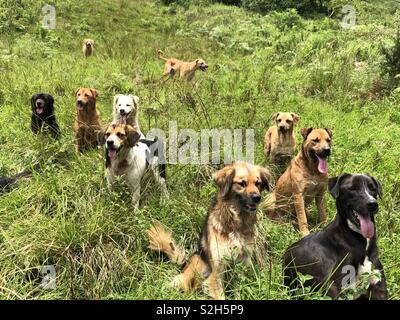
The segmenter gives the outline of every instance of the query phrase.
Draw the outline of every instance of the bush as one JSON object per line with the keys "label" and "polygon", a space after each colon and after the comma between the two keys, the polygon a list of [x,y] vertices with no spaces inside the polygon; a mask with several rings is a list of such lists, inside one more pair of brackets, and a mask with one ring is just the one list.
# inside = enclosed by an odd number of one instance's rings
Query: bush
{"label": "bush", "polygon": [[271,11],[280,11],[293,8],[293,9],[297,9],[298,13],[315,12],[323,12],[327,11],[326,5],[327,1],[321,0],[259,0],[242,0],[242,6],[250,10],[263,14],[265,14]]}
{"label": "bush", "polygon": [[383,82],[386,87],[391,90],[400,87],[400,29],[399,29],[394,40],[394,45],[390,47],[381,46],[381,52],[384,57],[384,59],[381,65]]}

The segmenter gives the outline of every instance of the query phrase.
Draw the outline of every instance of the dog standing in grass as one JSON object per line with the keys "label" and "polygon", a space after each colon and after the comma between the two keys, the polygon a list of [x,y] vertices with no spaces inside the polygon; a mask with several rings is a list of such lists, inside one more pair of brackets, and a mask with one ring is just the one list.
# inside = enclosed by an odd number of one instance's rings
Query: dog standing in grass
{"label": "dog standing in grass", "polygon": [[158,50],[157,52],[160,59],[165,61],[164,71],[163,76],[172,76],[178,73],[182,79],[184,79],[188,81],[192,80],[197,70],[205,71],[208,69],[208,65],[206,63],[203,59],[199,58],[191,62],[187,62],[173,58],[165,58],[162,51]]}
{"label": "dog standing in grass", "polygon": [[96,109],[96,101],[98,94],[97,90],[90,88],[78,88],[75,93],[76,103],[76,115],[74,128],[76,149],[79,153],[91,149],[98,145],[97,140],[97,134],[96,132],[101,130],[100,117],[99,113]]}
{"label": "dog standing in grass", "polygon": [[[218,189],[213,204],[210,208],[198,242],[198,250],[186,263],[181,274],[175,277],[172,284],[186,291],[198,287],[201,279],[205,279],[210,295],[214,299],[224,299],[224,294],[222,278],[227,258],[238,260],[247,263],[251,256],[255,239],[255,231],[257,207],[261,200],[261,194],[263,190],[269,190],[269,172],[264,168],[244,162],[237,162],[226,166],[213,175],[214,181]],[[172,261],[180,265],[184,265],[185,257],[184,250],[176,245],[171,232],[167,231],[160,223],[156,223],[149,231],[150,249],[165,253]]]}
{"label": "dog standing in grass", "polygon": [[296,145],[296,138],[294,130],[295,125],[297,124],[300,118],[297,114],[288,112],[280,112],[273,114],[272,119],[275,123],[275,125],[270,127],[267,131],[264,140],[264,153],[270,164],[276,166],[282,172],[285,170],[295,151]]}
{"label": "dog standing in grass", "polygon": [[328,169],[327,160],[331,153],[332,130],[324,128],[317,129],[309,128],[302,128],[301,133],[304,139],[301,149],[295,158],[290,162],[289,166],[280,178],[278,179],[274,193],[268,198],[264,204],[266,208],[266,214],[270,217],[274,219],[296,213],[299,229],[303,236],[308,235],[309,231],[307,221],[307,207],[314,199],[317,207],[321,222],[326,221],[326,211],[324,197],[328,182]]}
{"label": "dog standing in grass", "polygon": [[88,57],[92,55],[93,54],[94,40],[90,39],[84,39],[83,42],[82,51],[85,57]]}

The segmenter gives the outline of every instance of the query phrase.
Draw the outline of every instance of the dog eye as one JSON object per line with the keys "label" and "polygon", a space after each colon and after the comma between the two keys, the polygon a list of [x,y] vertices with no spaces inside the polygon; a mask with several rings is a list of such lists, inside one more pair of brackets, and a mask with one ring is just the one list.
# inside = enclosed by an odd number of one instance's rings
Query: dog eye
{"label": "dog eye", "polygon": [[118,131],[117,136],[119,138],[121,138],[125,135],[123,134],[119,132]]}
{"label": "dog eye", "polygon": [[291,123],[292,121],[291,120],[287,120],[287,123]]}
{"label": "dog eye", "polygon": [[105,136],[108,137],[110,136],[110,133],[106,133]]}
{"label": "dog eye", "polygon": [[87,94],[85,94],[85,97],[89,97],[89,95]]}
{"label": "dog eye", "polygon": [[283,120],[279,119],[276,121],[280,122]]}
{"label": "dog eye", "polygon": [[331,139],[329,139],[325,140],[329,143],[331,142]]}
{"label": "dog eye", "polygon": [[317,143],[321,140],[318,138],[314,138],[316,139],[312,139],[312,142]]}

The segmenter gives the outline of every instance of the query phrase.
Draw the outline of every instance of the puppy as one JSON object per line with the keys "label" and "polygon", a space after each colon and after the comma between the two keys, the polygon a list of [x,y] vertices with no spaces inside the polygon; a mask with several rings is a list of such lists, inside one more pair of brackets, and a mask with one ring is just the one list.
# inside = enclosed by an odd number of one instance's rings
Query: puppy
{"label": "puppy", "polygon": [[60,136],[60,130],[54,114],[54,98],[49,94],[43,93],[34,94],[31,98],[31,108],[32,112],[31,117],[31,128],[32,132],[36,134],[44,127],[48,129],[53,138],[58,139]]}
{"label": "puppy", "polygon": [[180,77],[181,78],[189,81],[193,79],[196,70],[206,71],[208,67],[207,63],[203,59],[199,58],[192,62],[186,62],[173,58],[168,59],[163,56],[163,52],[160,50],[158,50],[158,57],[165,61],[164,71],[163,76],[173,76],[175,73],[179,73]]}
{"label": "puppy", "polygon": [[272,218],[278,218],[288,213],[295,212],[297,216],[298,223],[300,231],[303,235],[309,234],[306,213],[306,208],[311,201],[315,199],[321,222],[326,221],[326,212],[324,199],[324,195],[328,181],[328,169],[327,160],[331,153],[332,130],[328,129],[324,129],[302,128],[301,133],[304,140],[300,151],[294,159],[290,162],[289,166],[277,182],[275,191],[267,202],[270,202],[270,206],[266,206],[266,214]]}
{"label": "puppy", "polygon": [[138,207],[141,194],[141,181],[147,170],[151,172],[155,180],[160,186],[165,196],[168,196],[165,180],[165,165],[159,164],[158,153],[151,154],[150,148],[156,144],[162,142],[157,140],[153,140],[140,139],[141,135],[135,128],[129,125],[117,124],[110,124],[106,130],[99,133],[99,143],[105,146],[106,178],[110,188],[113,184],[116,176],[122,176],[130,189],[134,206]]}
{"label": "puppy", "polygon": [[358,299],[387,299],[386,282],[382,264],[379,259],[376,236],[375,220],[374,216],[378,211],[377,197],[382,197],[382,191],[380,183],[372,176],[361,174],[343,174],[339,176],[329,179],[329,191],[336,201],[337,214],[335,218],[326,228],[319,232],[313,233],[290,246],[284,254],[284,281],[286,285],[293,289],[297,287],[297,273],[312,275],[312,279],[306,281],[305,286],[313,286],[316,290],[322,286],[328,289],[327,294],[334,299],[338,298],[342,290],[348,288],[356,289],[360,275],[367,273],[369,277],[369,285],[366,292],[362,292]]}
{"label": "puppy", "polygon": [[99,113],[96,109],[96,99],[98,95],[97,90],[90,88],[78,88],[75,93],[76,103],[76,116],[74,128],[76,150],[79,152],[83,152],[97,146],[97,136],[96,132],[101,130],[100,117]]}
{"label": "puppy", "polygon": [[275,125],[270,127],[265,134],[264,143],[264,153],[270,164],[280,167],[286,168],[292,157],[295,151],[296,145],[296,137],[293,129],[299,120],[299,116],[294,113],[279,112],[272,115],[272,119],[275,123]]}
{"label": "puppy", "polygon": [[83,42],[82,50],[85,57],[88,57],[92,55],[93,52],[94,42],[95,44],[94,40],[90,39],[84,39]]}
{"label": "puppy", "polygon": [[113,109],[113,124],[119,124],[130,125],[136,128],[136,131],[141,134],[141,138],[144,138],[144,135],[141,133],[138,120],[139,104],[138,106],[139,101],[139,97],[132,95],[125,95],[119,94],[114,96]]}
{"label": "puppy", "polygon": [[[235,259],[246,263],[250,258],[255,237],[255,227],[257,219],[256,213],[258,205],[261,199],[261,191],[269,189],[269,174],[266,169],[244,162],[237,162],[226,166],[213,175],[214,180],[218,190],[212,205],[208,212],[198,243],[198,250],[186,263],[181,274],[175,277],[172,284],[184,290],[195,289],[200,283],[199,278],[205,279],[210,295],[214,299],[224,299],[222,278],[227,258]],[[184,250],[176,245],[171,233],[164,228],[160,223],[156,223],[149,231],[150,244],[149,248],[166,254],[172,261],[184,265]]]}

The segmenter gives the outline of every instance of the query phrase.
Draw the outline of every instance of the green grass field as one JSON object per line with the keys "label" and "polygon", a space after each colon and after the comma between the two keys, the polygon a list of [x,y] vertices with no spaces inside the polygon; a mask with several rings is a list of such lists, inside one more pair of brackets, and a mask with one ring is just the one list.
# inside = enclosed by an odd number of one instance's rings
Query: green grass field
{"label": "green grass field", "polygon": [[[75,112],[73,92],[80,86],[94,87],[99,91],[98,107],[104,124],[111,120],[113,94],[129,92],[140,97],[140,121],[143,132],[157,127],[168,131],[170,121],[176,121],[180,129],[189,128],[197,131],[210,128],[253,128],[255,133],[255,163],[266,165],[262,149],[265,130],[271,125],[270,114],[279,111],[293,111],[301,116],[299,127],[328,127],[334,129],[333,152],[329,162],[331,176],[343,173],[369,173],[381,181],[384,194],[377,217],[378,243],[391,299],[400,299],[400,114],[398,89],[382,96],[370,95],[373,80],[380,78],[381,44],[390,45],[400,19],[400,5],[395,1],[345,1],[356,8],[358,24],[352,29],[342,29],[338,12],[329,17],[321,15],[299,16],[295,11],[277,12],[262,16],[239,7],[195,1],[191,6],[165,6],[157,2],[141,0],[95,0],[89,5],[77,0],[49,1],[56,9],[56,30],[41,29],[41,9],[45,2],[37,0],[8,1],[0,3],[0,116],[0,176],[15,174],[39,162],[44,172],[22,182],[11,192],[0,196],[0,299],[198,299],[207,297],[203,291],[184,294],[168,287],[169,279],[179,272],[178,267],[148,251],[147,228],[157,219],[175,231],[176,239],[192,252],[215,188],[211,180],[212,166],[169,164],[167,169],[170,200],[161,201],[156,191],[136,213],[127,199],[127,190],[122,187],[110,193],[105,186],[103,153],[100,149],[80,155],[75,153],[72,128]],[[286,247],[301,237],[294,226],[270,222],[259,213],[257,252],[251,269],[235,264],[227,274],[227,297],[233,299],[290,299],[283,284],[281,258]],[[62,138],[56,142],[46,135],[33,135],[30,130],[30,96],[38,92],[47,92],[55,97],[56,114],[62,131]],[[197,73],[193,82],[187,84],[177,79],[160,82],[163,65],[156,55],[157,48],[163,50],[167,55],[189,60],[201,57],[209,63],[209,71]],[[58,274],[55,290],[43,290],[37,276],[43,265],[54,265]],[[96,41],[94,57],[85,59],[81,53],[81,40],[92,37]],[[332,197],[327,194],[329,221],[335,216],[335,208]],[[301,295],[308,299],[323,299],[321,294],[309,294],[306,289]],[[146,110],[157,111],[158,117],[147,116]],[[364,62],[362,70],[355,69],[354,62]]]}

